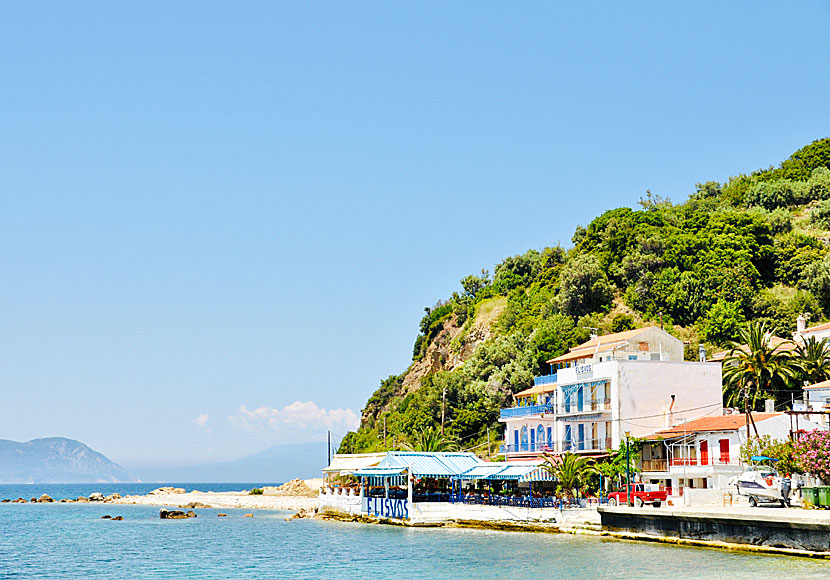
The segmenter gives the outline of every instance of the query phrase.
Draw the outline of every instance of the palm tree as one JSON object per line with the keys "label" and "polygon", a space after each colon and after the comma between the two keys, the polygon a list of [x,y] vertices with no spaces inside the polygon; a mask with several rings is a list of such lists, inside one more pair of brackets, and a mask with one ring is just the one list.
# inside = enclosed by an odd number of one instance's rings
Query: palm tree
{"label": "palm tree", "polygon": [[754,322],[740,331],[739,340],[730,342],[731,352],[724,360],[723,378],[724,382],[724,395],[728,406],[743,406],[750,411],[755,408],[759,399],[773,397],[778,393],[783,401],[784,392],[797,375],[797,367],[789,352],[782,348],[789,341],[782,341],[773,347],[773,331],[768,331],[763,323]]}
{"label": "palm tree", "polygon": [[813,384],[830,379],[830,339],[826,338],[819,340],[814,337],[809,337],[802,344],[798,344],[796,351],[796,362],[799,368],[799,378],[807,384]]}
{"label": "palm tree", "polygon": [[426,427],[417,433],[412,444],[406,443],[402,446],[409,451],[434,452],[444,452],[457,450],[458,446],[454,438],[441,433],[440,429],[432,427]]}
{"label": "palm tree", "polygon": [[594,460],[588,457],[578,455],[567,451],[566,453],[556,456],[545,454],[546,461],[542,468],[559,482],[559,491],[569,498],[575,496],[574,492],[582,489],[584,480],[590,473],[597,473],[597,469],[594,464]]}

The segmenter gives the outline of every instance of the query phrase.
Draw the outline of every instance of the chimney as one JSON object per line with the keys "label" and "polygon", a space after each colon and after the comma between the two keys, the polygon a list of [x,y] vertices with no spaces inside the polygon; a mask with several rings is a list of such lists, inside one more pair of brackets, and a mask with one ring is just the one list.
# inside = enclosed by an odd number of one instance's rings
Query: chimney
{"label": "chimney", "polygon": [[704,346],[703,345],[699,345],[699,358],[700,362],[706,362],[707,360],[706,350]]}
{"label": "chimney", "polygon": [[766,399],[765,402],[765,408],[764,412],[767,413],[774,413],[775,411],[775,400],[773,399]]}
{"label": "chimney", "polygon": [[797,317],[797,332],[800,336],[806,329],[806,323],[807,319],[805,317],[803,313]]}
{"label": "chimney", "polygon": [[673,415],[672,411],[675,400],[675,395],[671,393],[671,403],[664,416],[664,428],[671,428],[673,425],[673,418],[672,420]]}

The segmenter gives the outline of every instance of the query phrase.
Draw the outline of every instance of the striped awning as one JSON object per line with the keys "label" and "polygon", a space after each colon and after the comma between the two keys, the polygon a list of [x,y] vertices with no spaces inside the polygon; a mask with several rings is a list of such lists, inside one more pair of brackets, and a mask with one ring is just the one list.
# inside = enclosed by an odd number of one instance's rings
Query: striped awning
{"label": "striped awning", "polygon": [[467,452],[406,452],[395,451],[387,453],[384,458],[377,466],[356,470],[353,474],[358,477],[390,477],[398,475],[409,469],[415,478],[440,478],[449,479],[461,474],[478,465],[483,463],[475,454]]}
{"label": "striped awning", "polygon": [[533,462],[500,462],[484,463],[465,472],[454,479],[461,480],[488,480],[492,481],[503,480],[512,480],[520,482],[553,481],[553,477],[543,468],[544,462],[535,461]]}

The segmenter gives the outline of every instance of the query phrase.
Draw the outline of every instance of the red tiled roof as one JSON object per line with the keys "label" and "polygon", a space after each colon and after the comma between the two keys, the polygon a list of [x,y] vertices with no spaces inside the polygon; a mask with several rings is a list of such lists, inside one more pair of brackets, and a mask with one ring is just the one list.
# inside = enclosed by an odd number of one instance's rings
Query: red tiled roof
{"label": "red tiled roof", "polygon": [[[669,429],[662,430],[645,437],[645,439],[652,440],[660,438],[666,439],[680,437],[686,434],[705,432],[734,431],[746,426],[746,414],[732,414],[709,417],[704,417],[687,422],[673,427]],[[752,418],[755,423],[778,416],[783,415],[783,413],[753,413]]]}
{"label": "red tiled roof", "polygon": [[645,327],[601,336],[583,343],[573,348],[567,353],[545,362],[550,364],[572,360],[584,357],[591,356],[599,345],[600,349],[615,346],[617,342],[621,346],[628,340],[648,329],[657,327]]}
{"label": "red tiled roof", "polygon": [[830,322],[826,323],[824,323],[816,326],[805,329],[806,330],[802,333],[808,333],[826,330],[830,329]]}
{"label": "red tiled roof", "polygon": [[805,390],[822,389],[830,388],[830,380],[826,380],[828,381],[825,381],[814,384],[807,386],[804,387]]}
{"label": "red tiled roof", "polygon": [[[772,336],[770,340],[771,345],[776,349],[783,352],[794,350],[797,346],[793,341],[776,336]],[[732,351],[732,349],[718,352],[707,358],[708,362],[722,362]],[[747,352],[748,346],[744,344],[740,348]]]}

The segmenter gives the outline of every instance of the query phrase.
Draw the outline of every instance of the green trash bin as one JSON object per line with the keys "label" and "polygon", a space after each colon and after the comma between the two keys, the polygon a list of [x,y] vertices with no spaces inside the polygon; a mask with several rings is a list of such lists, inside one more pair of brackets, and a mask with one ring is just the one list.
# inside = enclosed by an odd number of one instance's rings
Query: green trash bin
{"label": "green trash bin", "polygon": [[830,507],[830,487],[826,486],[818,487],[818,505],[822,507]]}
{"label": "green trash bin", "polygon": [[818,488],[814,487],[804,487],[801,489],[803,502],[812,506],[817,506],[819,501],[818,494]]}

